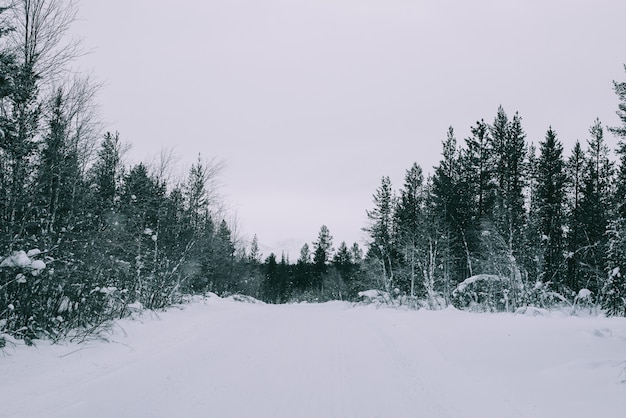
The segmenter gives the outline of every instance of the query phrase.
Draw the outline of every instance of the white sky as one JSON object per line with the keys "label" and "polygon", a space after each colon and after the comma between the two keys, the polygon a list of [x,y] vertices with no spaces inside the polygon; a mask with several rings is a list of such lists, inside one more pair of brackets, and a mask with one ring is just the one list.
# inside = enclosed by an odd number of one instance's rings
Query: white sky
{"label": "white sky", "polygon": [[405,170],[416,160],[427,172],[438,162],[447,127],[453,125],[460,143],[478,118],[491,122],[500,103],[511,117],[518,110],[529,139],[537,144],[551,124],[568,151],[576,139],[586,140],[588,128],[597,116],[607,125],[617,124],[617,100],[612,90],[612,80],[625,80],[626,46],[626,1],[476,0],[472,1],[368,0],[178,0],[110,0],[106,1],[80,1],[80,21],[73,28],[94,52],[79,63],[106,84],[99,98],[108,128],[133,145],[128,158],[135,162],[151,160],[162,148],[174,148],[180,168],[187,168],[199,155],[225,161],[222,192],[238,219],[238,229],[243,239],[258,235],[265,256],[286,249],[294,262],[303,243],[314,241],[322,224],[328,225],[337,247],[342,240],[363,242],[366,210],[372,207],[372,196],[383,175],[390,175],[395,188],[401,187]]}

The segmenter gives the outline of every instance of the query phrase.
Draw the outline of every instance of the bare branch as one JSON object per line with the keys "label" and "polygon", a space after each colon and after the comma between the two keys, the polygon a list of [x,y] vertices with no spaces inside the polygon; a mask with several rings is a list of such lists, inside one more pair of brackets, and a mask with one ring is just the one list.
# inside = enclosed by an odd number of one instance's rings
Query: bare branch
{"label": "bare branch", "polygon": [[68,37],[69,30],[76,18],[78,10],[76,2],[72,0],[15,0],[12,5],[13,17],[12,21],[15,29],[10,35],[14,51],[20,63],[33,69],[43,86],[49,86],[53,84],[67,72],[69,63],[76,58],[84,54],[81,46],[82,39]]}

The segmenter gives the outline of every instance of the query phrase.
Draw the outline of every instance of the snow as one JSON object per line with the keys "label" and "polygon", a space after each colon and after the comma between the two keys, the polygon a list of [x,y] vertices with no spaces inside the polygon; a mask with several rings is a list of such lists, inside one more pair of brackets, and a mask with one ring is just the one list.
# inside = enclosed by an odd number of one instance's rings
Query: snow
{"label": "snow", "polygon": [[0,268],[5,267],[10,267],[25,268],[31,265],[31,260],[24,251],[16,251],[9,256],[2,260],[0,264]]}
{"label": "snow", "polygon": [[46,265],[42,260],[33,260],[31,263],[30,267],[34,270],[40,270],[45,269]]}
{"label": "snow", "polygon": [[370,289],[370,290],[358,292],[358,296],[361,298],[369,298],[371,299],[376,298],[380,296],[382,292],[380,290]]}
{"label": "snow", "polygon": [[29,257],[34,257],[41,254],[41,251],[38,249],[32,249],[28,251],[26,255]]}
{"label": "snow", "polygon": [[46,265],[44,261],[38,260],[32,260],[32,258],[42,253],[39,249],[34,249],[27,252],[23,251],[15,251],[9,256],[3,259],[0,263],[0,268],[30,268],[34,276],[41,270],[45,269]]}
{"label": "snow", "polygon": [[505,279],[500,276],[496,275],[484,274],[475,275],[470,277],[466,279],[458,285],[455,291],[460,292],[464,292],[466,288],[470,285],[479,281],[501,281]]}
{"label": "snow", "polygon": [[588,289],[581,289],[578,293],[576,299],[581,300],[590,300],[592,295],[592,292]]}
{"label": "snow", "polygon": [[92,341],[83,344],[35,342],[38,348],[27,347],[11,339],[0,356],[0,416],[30,418],[37,417],[401,417],[623,417],[626,406],[626,319],[591,316],[569,316],[542,311],[541,315],[473,314],[454,309],[409,311],[381,308],[373,305],[354,307],[346,303],[271,305],[238,302],[213,296],[162,313],[142,312],[136,321],[118,320],[108,338],[110,342]]}

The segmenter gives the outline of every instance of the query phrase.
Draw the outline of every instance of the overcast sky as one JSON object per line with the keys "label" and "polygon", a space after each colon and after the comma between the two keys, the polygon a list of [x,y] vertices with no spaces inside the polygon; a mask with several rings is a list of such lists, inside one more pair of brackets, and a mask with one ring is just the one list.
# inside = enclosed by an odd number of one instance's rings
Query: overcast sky
{"label": "overcast sky", "polygon": [[491,123],[500,104],[510,116],[519,110],[529,141],[539,142],[551,124],[568,152],[576,139],[586,141],[588,129],[597,116],[607,125],[617,124],[617,101],[610,82],[626,79],[626,1],[475,0],[471,1],[369,0],[129,0],[85,1],[80,1],[80,21],[73,27],[93,52],[79,63],[106,84],[99,97],[107,127],[132,145],[128,162],[150,161],[161,148],[174,149],[180,167],[186,169],[199,155],[224,161],[222,193],[238,220],[238,231],[245,240],[257,233],[265,253],[287,251],[294,262],[302,245],[314,241],[322,224],[329,226],[336,248],[342,240],[363,242],[366,210],[372,207],[372,196],[383,175],[389,175],[395,188],[401,187],[405,170],[415,161],[427,172],[438,162],[447,127],[453,125],[459,142],[469,134],[469,127],[482,118]]}

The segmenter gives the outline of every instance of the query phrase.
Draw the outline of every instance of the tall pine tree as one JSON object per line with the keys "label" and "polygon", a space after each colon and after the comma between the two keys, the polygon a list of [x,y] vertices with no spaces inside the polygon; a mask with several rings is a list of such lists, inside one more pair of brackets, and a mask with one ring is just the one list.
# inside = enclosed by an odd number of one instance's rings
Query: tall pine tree
{"label": "tall pine tree", "polygon": [[559,286],[563,284],[564,272],[564,241],[563,237],[565,190],[565,163],[563,159],[563,147],[551,127],[547,132],[544,141],[540,143],[540,154],[537,164],[536,207],[539,226],[540,240],[542,249],[541,276],[542,281],[551,282]]}

